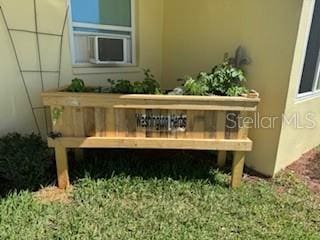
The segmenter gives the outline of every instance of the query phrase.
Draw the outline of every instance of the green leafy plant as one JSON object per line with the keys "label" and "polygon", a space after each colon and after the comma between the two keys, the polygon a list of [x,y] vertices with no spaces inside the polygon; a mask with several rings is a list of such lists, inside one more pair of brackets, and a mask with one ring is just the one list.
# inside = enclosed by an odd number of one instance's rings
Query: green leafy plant
{"label": "green leafy plant", "polygon": [[231,87],[227,90],[226,95],[229,96],[240,96],[244,94],[248,93],[248,89],[244,87],[240,86],[234,86],[232,87]]}
{"label": "green leafy plant", "polygon": [[114,80],[108,79],[109,84],[110,82],[111,87],[110,92],[113,93],[119,93],[128,94],[132,93],[134,88],[133,87],[130,81],[126,80]]}
{"label": "green leafy plant", "polygon": [[140,94],[145,94],[148,90],[143,83],[144,82],[142,82],[137,81],[133,83],[133,92],[131,93]]}
{"label": "green leafy plant", "polygon": [[68,86],[67,91],[72,92],[84,92],[86,88],[83,80],[78,78],[74,78],[76,79],[73,79],[71,84]]}
{"label": "green leafy plant", "polygon": [[12,133],[0,138],[0,180],[6,182],[5,187],[12,189],[30,189],[32,190],[49,183],[53,180],[53,175],[51,175],[52,157],[51,153],[46,144],[42,140],[40,136],[34,134],[28,135],[21,135],[17,133]]}
{"label": "green leafy plant", "polygon": [[51,110],[51,114],[53,122],[54,126],[55,125],[63,113],[64,108],[62,107],[56,107]]}
{"label": "green leafy plant", "polygon": [[[243,70],[239,67],[235,66],[234,62],[239,62],[239,61],[228,57],[228,55],[226,55],[223,63],[218,65],[214,67],[210,73],[200,72],[196,78],[188,77],[184,79],[183,87],[182,88],[185,95],[196,95],[203,96],[207,95],[230,96],[240,96],[249,91],[242,85],[246,82],[246,78]],[[175,92],[170,92],[173,94]]]}
{"label": "green leafy plant", "polygon": [[[187,95],[197,95],[201,96],[208,95],[209,88],[208,87],[207,83],[208,79],[204,77],[199,78],[199,77],[196,79],[189,77],[186,80],[185,84],[184,82],[184,94]],[[199,73],[202,75],[206,75],[206,73]],[[210,77],[209,75],[208,77]]]}
{"label": "green leafy plant", "polygon": [[143,82],[144,87],[145,89],[145,93],[148,94],[155,94],[160,91],[160,87],[159,83],[155,80],[155,76],[151,73],[150,69],[144,69],[144,72],[145,78]]}
{"label": "green leafy plant", "polygon": [[243,70],[240,68],[233,65],[227,55],[226,56],[223,63],[216,66],[212,69],[212,78],[208,82],[209,92],[215,95],[230,96],[240,96],[240,95],[248,92],[246,88],[242,85],[246,82],[246,78]]}
{"label": "green leafy plant", "polygon": [[144,70],[145,79],[141,82],[142,81],[137,81],[133,83],[127,80],[113,80],[109,79],[108,81],[110,85],[110,92],[112,93],[133,94],[160,94],[161,92],[159,83],[156,81],[154,76],[149,69],[145,69],[147,70]]}

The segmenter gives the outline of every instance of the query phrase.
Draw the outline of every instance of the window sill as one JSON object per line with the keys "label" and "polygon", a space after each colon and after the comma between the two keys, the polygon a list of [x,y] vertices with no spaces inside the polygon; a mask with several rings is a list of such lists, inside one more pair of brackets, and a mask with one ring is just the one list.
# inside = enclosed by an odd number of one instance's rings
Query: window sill
{"label": "window sill", "polygon": [[299,94],[296,99],[296,103],[299,103],[315,99],[315,98],[319,98],[320,96],[320,90],[318,90],[314,92],[311,92],[303,94]]}
{"label": "window sill", "polygon": [[141,73],[141,69],[135,65],[134,66],[130,65],[126,66],[121,66],[103,67],[99,67],[88,65],[73,65],[73,74],[78,75],[98,74],[105,74],[112,73],[110,74],[123,73]]}

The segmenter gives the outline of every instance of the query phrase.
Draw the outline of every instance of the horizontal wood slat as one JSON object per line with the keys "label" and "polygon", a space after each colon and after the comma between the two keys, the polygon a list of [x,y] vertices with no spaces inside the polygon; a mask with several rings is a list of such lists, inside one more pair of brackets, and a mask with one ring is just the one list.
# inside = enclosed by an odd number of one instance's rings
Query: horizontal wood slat
{"label": "horizontal wood slat", "polygon": [[113,108],[136,109],[152,109],[191,110],[214,111],[218,110],[235,111],[256,111],[256,107],[260,100],[259,98],[233,97],[224,97],[210,96],[206,97],[196,96],[178,96],[156,95],[127,95],[107,94],[85,93],[48,92],[42,93],[43,102],[45,106],[50,106],[54,105],[76,107],[98,107]]}
{"label": "horizontal wood slat", "polygon": [[115,137],[111,138],[105,137],[91,137],[87,138],[62,138],[54,139],[48,138],[49,147],[63,146],[67,148],[129,148],[162,149],[183,149],[187,150],[191,149],[198,150],[214,150],[237,151],[252,151],[252,142],[250,139],[236,140],[220,140],[198,139],[166,139],[165,141],[161,138],[141,138],[133,137],[135,138],[125,137]]}

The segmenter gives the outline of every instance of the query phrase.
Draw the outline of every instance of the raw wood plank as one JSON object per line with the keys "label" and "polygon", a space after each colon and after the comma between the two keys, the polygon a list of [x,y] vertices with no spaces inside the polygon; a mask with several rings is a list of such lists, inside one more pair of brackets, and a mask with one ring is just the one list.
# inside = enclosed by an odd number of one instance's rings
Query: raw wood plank
{"label": "raw wood plank", "polygon": [[115,111],[116,117],[116,124],[115,122],[116,128],[116,136],[119,137],[126,137],[128,132],[127,129],[126,112],[126,111],[122,109],[118,109]]}
{"label": "raw wood plank", "polygon": [[216,138],[219,139],[224,139],[225,137],[226,116],[226,112],[224,111],[218,111],[217,114],[217,121],[216,125],[217,123],[216,130]]}
{"label": "raw wood plank", "polygon": [[205,112],[203,111],[196,111],[194,114],[195,118],[194,119],[194,129],[193,127],[194,133],[194,138],[204,138],[205,124]]}
{"label": "raw wood plank", "polygon": [[187,111],[187,125],[186,134],[186,138],[190,139],[194,138],[194,122],[195,120],[194,111]]}
{"label": "raw wood plank", "polygon": [[45,106],[57,105],[62,106],[81,107],[95,107],[135,109],[160,109],[183,110],[191,110],[216,111],[220,110],[231,111],[256,111],[260,98],[232,97],[221,97],[211,96],[207,97],[193,96],[169,96],[147,95],[127,95],[107,94],[85,93],[50,92],[42,93],[43,101]]}
{"label": "raw wood plank", "polygon": [[105,119],[106,119],[105,123],[106,127],[106,133],[107,137],[112,137],[116,136],[116,118],[114,109],[110,108],[107,108],[106,111],[106,115]]}
{"label": "raw wood plank", "polygon": [[[144,108],[151,109],[156,109],[160,110],[164,109],[171,110],[178,110],[207,111],[220,111],[224,110],[229,111],[256,111],[256,107],[245,106],[219,105],[221,104],[211,105],[210,105],[209,101],[207,104],[201,105],[203,104],[196,105],[190,102],[189,104],[175,104],[173,105],[168,102],[167,103],[161,102],[163,103],[146,104],[140,103],[142,104],[131,105],[133,104],[127,105],[123,105],[117,104],[111,105],[111,108],[112,107],[116,109],[146,109]],[[93,104],[88,105],[92,107]],[[108,104],[107,107],[110,107]]]}
{"label": "raw wood plank", "polygon": [[187,130],[186,137],[192,139],[199,139],[204,138],[205,120],[205,115],[204,111],[187,111],[187,119],[188,117]]}
{"label": "raw wood plank", "polygon": [[249,120],[248,117],[250,117],[250,113],[248,112],[241,112],[239,115],[239,127],[238,134],[237,138],[240,139],[245,139],[248,137],[249,129],[253,126],[250,126],[250,121],[247,120]]}
{"label": "raw wood plank", "polygon": [[57,144],[55,147],[56,167],[57,170],[58,186],[60,189],[64,189],[68,188],[70,184],[69,182],[68,165],[67,152],[66,148],[61,145]]}
{"label": "raw wood plank", "polygon": [[95,129],[96,131],[95,124],[95,113],[94,108],[84,108],[83,111],[84,120],[85,136],[90,137],[95,136],[96,134]]}
{"label": "raw wood plank", "polygon": [[252,151],[252,142],[250,139],[242,140],[220,140],[212,139],[214,140],[204,139],[168,139],[164,140],[163,138],[140,138],[118,137],[90,137],[88,138],[61,138],[53,139],[49,138],[48,143],[50,147],[54,147],[56,144],[60,144],[65,147],[70,148],[131,148],[162,149],[166,149],[205,150],[244,151]]}
{"label": "raw wood plank", "polygon": [[[77,137],[84,137],[85,135],[84,117],[83,108],[72,108],[73,121],[74,127],[74,136]],[[74,150],[75,158],[78,161],[82,161],[84,158],[84,150],[82,149],[76,149]]]}
{"label": "raw wood plank", "polygon": [[103,137],[107,136],[106,131],[106,123],[105,119],[106,115],[105,110],[104,108],[95,108],[95,136],[99,137]]}
{"label": "raw wood plank", "polygon": [[132,102],[136,100],[149,101],[168,101],[179,102],[183,101],[216,102],[232,102],[243,103],[247,102],[254,103],[259,103],[260,101],[259,97],[254,98],[244,97],[215,96],[195,96],[167,95],[133,94],[117,94],[103,93],[105,94],[97,93],[74,93],[62,91],[64,89],[59,89],[55,90],[51,90],[41,93],[43,99],[49,98],[52,100],[58,97],[60,98],[67,97],[91,98],[96,100],[95,101],[105,100],[106,98],[115,101],[123,100],[128,103]]}
{"label": "raw wood plank", "polygon": [[85,136],[85,132],[84,119],[83,108],[74,108],[72,109],[73,117],[74,133],[75,137],[83,137]]}
{"label": "raw wood plank", "polygon": [[132,110],[130,109],[125,111],[126,115],[126,122],[128,131],[126,136],[131,137],[136,137],[137,133],[137,127],[136,114],[136,110]]}
{"label": "raw wood plank", "polygon": [[70,107],[64,107],[62,114],[63,123],[63,127],[61,132],[63,136],[68,136],[70,137],[74,136],[74,132],[73,115],[72,108]]}
{"label": "raw wood plank", "polygon": [[236,151],[234,154],[232,169],[231,186],[232,188],[236,188],[240,186],[244,167],[245,159],[245,153],[240,151]]}
{"label": "raw wood plank", "polygon": [[237,139],[238,137],[238,120],[239,112],[234,112],[234,111],[232,112],[227,112],[226,129],[226,134],[225,138],[228,139]]}
{"label": "raw wood plank", "polygon": [[204,138],[207,139],[214,139],[216,136],[216,121],[215,112],[213,111],[206,111],[205,114],[205,125]]}

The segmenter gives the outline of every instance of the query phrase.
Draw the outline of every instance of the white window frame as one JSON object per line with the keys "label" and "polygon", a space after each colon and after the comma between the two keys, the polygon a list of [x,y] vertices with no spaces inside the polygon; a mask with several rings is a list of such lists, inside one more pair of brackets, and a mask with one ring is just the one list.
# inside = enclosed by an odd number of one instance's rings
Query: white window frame
{"label": "white window frame", "polygon": [[[96,68],[101,69],[97,72],[102,72],[101,68],[107,69],[111,68],[111,72],[117,72],[117,70],[112,71],[112,68],[117,68],[117,69],[125,67],[132,67],[137,66],[136,51],[137,47],[136,46],[136,0],[131,0],[131,27],[120,26],[112,25],[108,25],[85,23],[73,22],[72,17],[72,7],[71,0],[67,0],[69,11],[68,15],[69,21],[69,35],[71,52],[72,64],[74,68]],[[95,64],[89,63],[75,63],[75,48],[74,35],[76,34],[89,35],[89,32],[84,32],[74,31],[74,27],[105,30],[116,31],[127,32],[131,33],[131,40],[132,44],[131,49],[132,63],[124,64],[108,64],[99,66]],[[107,35],[118,36],[115,34],[104,34],[102,33],[98,35]],[[79,73],[85,73],[85,71],[80,70]],[[130,69],[125,72],[132,72]],[[87,71],[90,72],[95,72],[93,71]]]}
{"label": "white window frame", "polygon": [[310,16],[309,16],[307,28],[306,28],[308,32],[304,41],[303,54],[300,65],[299,81],[296,92],[296,98],[299,102],[300,101],[311,99],[315,97],[319,97],[320,95],[320,89],[317,89],[318,85],[319,85],[320,71],[320,51],[319,54],[318,61],[316,70],[317,74],[315,74],[315,79],[313,80],[313,84],[312,91],[307,92],[303,93],[299,93],[302,80],[305,62],[305,60],[307,56],[307,52],[309,40],[311,32],[312,23],[315,9],[315,5],[316,1],[314,0],[310,7]]}

